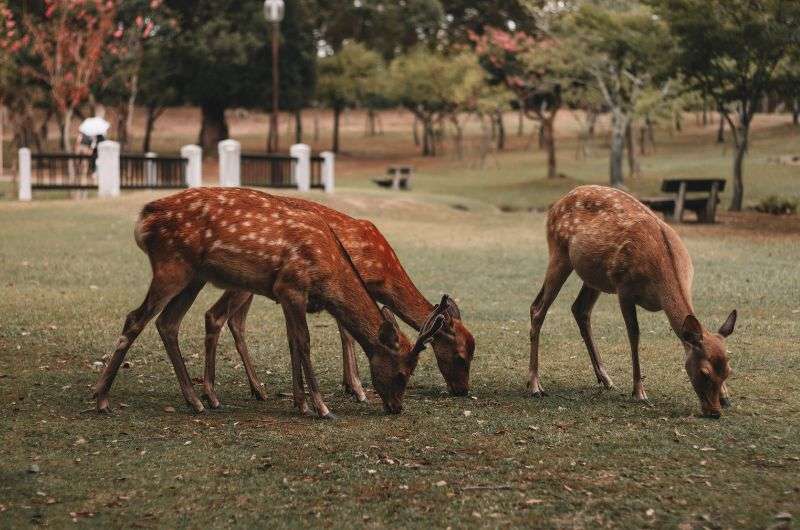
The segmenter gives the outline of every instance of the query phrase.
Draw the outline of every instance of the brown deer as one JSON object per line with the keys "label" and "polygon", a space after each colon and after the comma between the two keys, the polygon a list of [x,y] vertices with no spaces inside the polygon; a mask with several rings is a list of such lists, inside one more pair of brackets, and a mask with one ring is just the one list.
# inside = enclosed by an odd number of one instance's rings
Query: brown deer
{"label": "brown deer", "polygon": [[[433,337],[432,345],[440,370],[452,395],[467,395],[469,388],[469,370],[474,351],[474,339],[462,322],[459,308],[450,296],[444,295],[439,305],[434,306],[424,298],[409,277],[389,243],[371,221],[355,219],[342,213],[314,202],[295,198],[282,198],[295,208],[313,212],[323,218],[342,243],[358,272],[364,280],[371,295],[377,300],[387,306],[411,327],[419,331],[433,313],[442,314],[445,320],[441,331]],[[253,294],[241,291],[227,291],[206,314],[206,365],[204,381],[204,390],[212,408],[219,408],[220,402],[214,389],[216,349],[222,327],[227,321],[245,369],[253,396],[262,400],[267,398],[257,377],[244,339],[245,323]],[[358,375],[353,339],[340,323],[339,328],[343,349],[343,386],[360,402],[367,399]]]}
{"label": "brown deer", "polygon": [[719,418],[720,407],[728,404],[727,388],[724,383],[730,372],[724,339],[734,331],[737,313],[733,310],[717,333],[711,333],[702,326],[695,315],[691,298],[693,268],[690,256],[676,232],[634,197],[622,191],[602,186],[582,186],[576,188],[550,207],[547,220],[549,260],[544,283],[531,307],[531,346],[529,387],[534,396],[545,395],[540,383],[538,363],[539,334],[548,309],[573,269],[584,282],[572,310],[589,354],[598,382],[609,388],[613,386],[593,342],[590,323],[591,311],[601,292],[617,294],[631,345],[633,372],[633,397],[646,401],[639,362],[639,331],[636,313],[637,305],[649,311],[664,311],[672,328],[684,345],[686,370],[706,416]]}
{"label": "brown deer", "polygon": [[204,410],[194,391],[178,345],[178,333],[181,320],[206,282],[229,289],[244,290],[269,297],[281,305],[285,316],[291,354],[294,405],[303,413],[308,411],[303,388],[303,373],[308,384],[315,412],[322,418],[333,418],[321,396],[310,358],[310,348],[306,312],[328,310],[360,344],[368,356],[373,382],[387,412],[400,413],[405,388],[421,352],[443,324],[443,315],[433,314],[413,346],[402,333],[389,308],[380,309],[369,294],[341,244],[324,220],[314,213],[298,209],[279,198],[258,191],[236,188],[195,188],[149,203],[143,208],[134,231],[136,242],[150,258],[153,278],[143,304],[128,315],[114,353],[94,389],[98,411],[109,411],[108,391],[128,349],[150,319],[160,313],[156,324],[179,381],[184,398],[198,413]]}

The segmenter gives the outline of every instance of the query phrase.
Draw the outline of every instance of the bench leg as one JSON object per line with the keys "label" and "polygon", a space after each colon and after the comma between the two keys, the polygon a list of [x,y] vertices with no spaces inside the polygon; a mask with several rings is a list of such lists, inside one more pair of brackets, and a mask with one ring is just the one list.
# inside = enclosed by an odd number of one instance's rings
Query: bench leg
{"label": "bench leg", "polygon": [[675,207],[673,215],[673,220],[678,223],[682,222],[684,210],[687,183],[681,182],[678,193],[675,203]]}

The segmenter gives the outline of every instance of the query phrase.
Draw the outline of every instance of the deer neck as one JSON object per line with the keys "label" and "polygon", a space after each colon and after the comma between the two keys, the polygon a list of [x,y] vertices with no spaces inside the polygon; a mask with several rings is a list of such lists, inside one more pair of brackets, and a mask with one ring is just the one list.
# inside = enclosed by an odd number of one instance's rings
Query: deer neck
{"label": "deer neck", "polygon": [[381,301],[387,304],[397,315],[401,319],[418,332],[430,315],[434,307],[419,291],[402,268],[400,266],[400,273],[390,279],[387,291]]}
{"label": "deer neck", "polygon": [[328,309],[333,315],[352,336],[365,351],[374,351],[385,348],[379,339],[380,327],[384,320],[374,300],[359,286],[354,286],[349,291],[346,296],[339,300],[334,300]]}

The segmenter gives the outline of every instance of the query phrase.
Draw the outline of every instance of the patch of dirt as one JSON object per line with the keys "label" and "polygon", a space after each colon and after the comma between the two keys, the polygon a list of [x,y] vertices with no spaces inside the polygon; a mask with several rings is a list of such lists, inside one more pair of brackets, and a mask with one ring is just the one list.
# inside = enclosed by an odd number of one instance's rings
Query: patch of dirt
{"label": "patch of dirt", "polygon": [[687,233],[707,235],[723,235],[748,236],[762,238],[778,238],[795,237],[800,235],[800,215],[774,215],[761,213],[753,211],[745,211],[741,212],[717,212],[717,224],[697,224],[689,223],[677,225],[672,225],[681,233]]}

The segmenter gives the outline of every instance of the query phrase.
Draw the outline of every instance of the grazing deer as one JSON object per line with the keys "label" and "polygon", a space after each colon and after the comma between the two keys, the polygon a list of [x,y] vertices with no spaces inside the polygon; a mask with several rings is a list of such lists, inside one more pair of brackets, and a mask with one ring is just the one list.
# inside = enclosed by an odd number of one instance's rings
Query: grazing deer
{"label": "grazing deer", "polygon": [[400,413],[405,388],[421,352],[443,324],[442,315],[433,315],[413,346],[400,330],[389,308],[380,309],[369,294],[341,244],[324,220],[314,213],[298,209],[279,198],[251,190],[235,188],[195,188],[149,203],[143,208],[134,231],[136,242],[150,258],[153,276],[147,295],[141,306],[129,314],[114,353],[94,389],[98,411],[109,411],[108,391],[128,349],[150,319],[160,313],[156,324],[179,381],[184,398],[198,413],[204,410],[194,391],[179,349],[177,337],[181,320],[206,282],[229,289],[244,290],[269,297],[281,305],[285,316],[291,354],[294,405],[303,413],[308,411],[303,388],[303,373],[307,381],[315,411],[322,418],[333,418],[321,396],[310,358],[309,334],[305,313],[328,310],[360,344],[368,356],[373,382],[387,412]]}
{"label": "grazing deer", "polygon": [[707,331],[695,316],[691,298],[693,267],[689,254],[675,231],[631,195],[615,189],[599,186],[582,186],[574,189],[550,207],[547,220],[549,261],[544,283],[531,307],[531,346],[529,387],[534,396],[545,395],[540,383],[538,364],[539,335],[546,313],[573,269],[584,282],[572,310],[589,354],[598,382],[608,388],[613,386],[593,342],[590,323],[591,311],[601,292],[617,294],[631,345],[633,372],[633,397],[646,400],[639,363],[639,331],[636,313],[637,305],[649,311],[664,311],[674,332],[682,340],[685,350],[685,367],[706,416],[720,417],[720,406],[728,403],[727,389],[724,383],[730,372],[724,339],[733,332],[737,315],[734,309],[716,334]]}
{"label": "grazing deer", "polygon": [[[358,272],[364,280],[371,295],[377,300],[388,307],[410,326],[419,331],[434,313],[441,313],[445,319],[442,329],[433,339],[432,345],[440,370],[452,395],[467,395],[469,388],[469,370],[474,351],[474,339],[462,322],[460,312],[455,302],[446,294],[436,307],[425,299],[410,279],[389,243],[370,221],[355,219],[335,210],[307,200],[292,198],[282,198],[297,209],[310,211],[322,217],[340,240]],[[216,349],[222,327],[227,321],[235,342],[235,346],[241,357],[253,396],[262,400],[266,398],[253,366],[244,338],[246,317],[253,297],[251,293],[231,290],[226,292],[206,314],[206,366],[204,380],[204,391],[213,409],[219,407],[220,402],[214,389]],[[359,401],[366,401],[366,396],[358,376],[353,339],[339,322],[339,329],[343,350],[343,386]]]}

